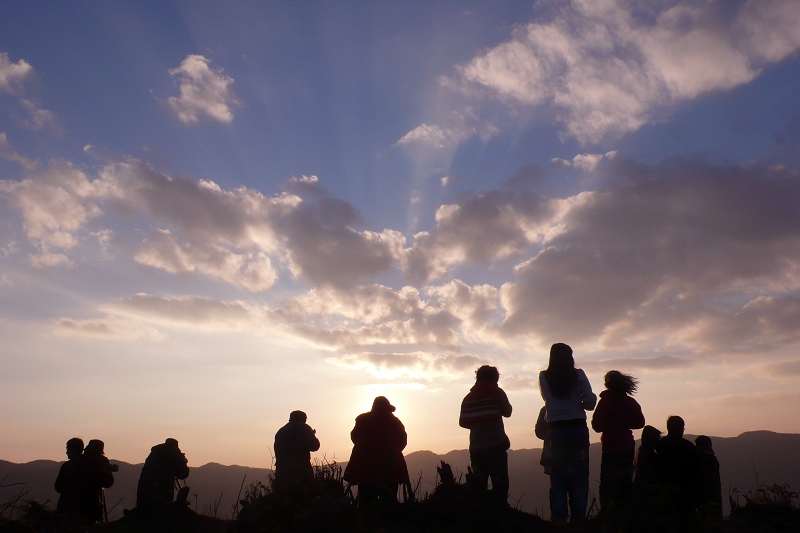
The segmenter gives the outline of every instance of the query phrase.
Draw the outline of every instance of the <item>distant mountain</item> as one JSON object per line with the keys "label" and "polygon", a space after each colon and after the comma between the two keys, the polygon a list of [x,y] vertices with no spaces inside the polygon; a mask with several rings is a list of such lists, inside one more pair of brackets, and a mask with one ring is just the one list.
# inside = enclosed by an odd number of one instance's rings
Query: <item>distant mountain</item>
{"label": "distant mountain", "polygon": [[[798,458],[800,447],[800,434],[782,434],[765,431],[754,431],[732,438],[711,437],[720,463],[725,513],[728,513],[728,492],[736,487],[741,493],[754,488],[759,484],[787,483],[795,490],[800,489],[800,462]],[[200,467],[193,467],[187,483],[191,488],[190,494],[191,508],[208,515],[216,507],[218,517],[230,517],[244,478],[244,490],[256,481],[266,482],[270,470],[210,463]],[[546,519],[549,515],[549,480],[539,464],[540,448],[509,451],[510,501],[524,511],[538,514]],[[21,482],[27,492],[26,499],[34,499],[41,502],[49,500],[54,509],[58,495],[52,486],[62,463],[51,461],[35,461],[23,464],[0,461],[0,486]],[[451,465],[456,475],[465,473],[469,464],[468,450],[455,450],[441,456],[429,451],[418,451],[405,455],[413,485],[419,484],[420,493],[432,492],[437,480],[436,468],[442,460]],[[123,508],[132,508],[135,504],[136,485],[142,465],[134,465],[112,460],[121,467],[115,476],[115,485],[106,491],[109,509],[122,500],[110,513],[111,519],[120,518]],[[597,494],[600,470],[600,445],[592,444],[590,451],[590,490],[593,496]],[[5,502],[19,490],[20,486],[0,487],[0,503]]]}
{"label": "distant mountain", "polygon": [[[257,481],[265,482],[271,470],[238,466],[225,466],[215,463],[210,463],[199,467],[192,467],[186,482],[190,489],[189,499],[193,510],[209,515],[216,509],[216,516],[223,518],[232,516],[234,506],[241,487],[243,497],[245,488]],[[42,502],[50,501],[50,507],[54,509],[59,496],[53,486],[62,462],[40,460],[22,464],[17,464],[0,460],[0,485],[6,485],[0,489],[0,504],[7,501],[21,489],[28,491],[24,498]],[[133,508],[136,502],[136,488],[143,464],[133,465],[112,459],[111,463],[119,465],[119,471],[114,474],[115,480],[114,485],[106,491],[106,499],[110,520],[122,517],[122,510]],[[16,483],[25,483],[22,485],[7,486]]]}

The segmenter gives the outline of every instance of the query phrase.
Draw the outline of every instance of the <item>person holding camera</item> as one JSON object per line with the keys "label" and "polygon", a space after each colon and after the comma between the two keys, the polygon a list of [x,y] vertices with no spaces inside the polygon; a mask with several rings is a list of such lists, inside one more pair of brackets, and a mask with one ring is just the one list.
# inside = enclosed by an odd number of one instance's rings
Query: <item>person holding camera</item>
{"label": "person holding camera", "polygon": [[[161,512],[169,510],[173,503],[175,482],[187,478],[189,474],[188,460],[180,450],[177,439],[167,438],[164,443],[153,446],[144,464],[139,480],[137,490],[137,508],[142,512]],[[179,501],[188,505],[186,498],[189,490],[184,488],[179,496]]]}
{"label": "person holding camera", "polygon": [[111,487],[114,482],[113,472],[118,471],[118,466],[111,464],[104,454],[104,442],[93,438],[87,444],[77,466],[76,503],[77,512],[85,520],[91,523],[99,522],[105,520],[104,497],[103,489]]}

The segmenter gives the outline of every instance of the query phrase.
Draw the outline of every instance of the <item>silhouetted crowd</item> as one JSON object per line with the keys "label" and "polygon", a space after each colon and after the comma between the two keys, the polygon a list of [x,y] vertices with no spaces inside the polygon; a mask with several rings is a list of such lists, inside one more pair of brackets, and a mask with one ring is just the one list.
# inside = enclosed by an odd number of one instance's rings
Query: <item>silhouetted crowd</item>
{"label": "silhouetted crowd", "polygon": [[[641,406],[633,397],[639,386],[635,377],[613,370],[606,372],[599,402],[584,371],[575,367],[572,348],[560,342],[551,347],[548,367],[539,373],[539,386],[544,402],[535,425],[535,435],[544,441],[540,462],[550,479],[550,510],[553,523],[580,523],[586,519],[589,494],[589,427],[586,411],[592,411],[591,428],[601,434],[602,451],[599,496],[599,515],[610,526],[608,530],[623,529],[625,523],[653,513],[670,513],[685,522],[715,524],[722,519],[719,465],[709,437],[699,435],[694,443],[684,438],[684,420],[677,416],[668,417],[666,436],[645,421]],[[357,489],[358,507],[380,509],[397,505],[399,488],[407,500],[413,496],[403,451],[407,444],[407,433],[389,400],[383,396],[375,397],[370,411],[358,415],[351,433],[353,449],[342,478]],[[486,365],[475,370],[476,381],[461,403],[458,425],[469,430],[470,465],[466,479],[469,490],[497,507],[507,506],[509,486],[508,463],[509,439],[505,432],[503,419],[512,416],[512,405],[499,383],[499,369]],[[82,439],[74,438],[67,442],[68,461],[62,465],[55,486],[60,495],[57,510],[91,523],[108,519],[103,490],[113,485],[115,468],[104,455],[104,442],[92,439],[84,449]],[[308,425],[305,411],[292,411],[287,422],[275,435],[275,466],[273,491],[301,502],[311,498],[314,478],[310,455],[321,447],[315,431]],[[188,461],[173,438],[153,447],[144,464],[137,489],[137,505],[130,513],[156,514],[187,506],[188,488],[179,483],[189,475]],[[640,448],[636,450],[632,430],[642,429]]]}

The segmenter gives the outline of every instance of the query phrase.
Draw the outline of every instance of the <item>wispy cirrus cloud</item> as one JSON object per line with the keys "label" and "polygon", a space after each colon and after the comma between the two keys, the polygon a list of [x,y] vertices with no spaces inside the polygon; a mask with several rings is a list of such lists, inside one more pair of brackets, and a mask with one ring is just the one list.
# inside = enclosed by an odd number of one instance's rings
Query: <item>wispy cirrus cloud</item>
{"label": "wispy cirrus cloud", "polygon": [[190,54],[182,61],[180,66],[170,70],[169,74],[178,80],[180,95],[167,98],[167,103],[169,107],[180,121],[186,124],[194,124],[205,118],[225,123],[230,123],[234,120],[232,108],[239,104],[231,89],[234,82],[233,78],[229,77],[220,69],[211,69],[210,60],[199,54]]}

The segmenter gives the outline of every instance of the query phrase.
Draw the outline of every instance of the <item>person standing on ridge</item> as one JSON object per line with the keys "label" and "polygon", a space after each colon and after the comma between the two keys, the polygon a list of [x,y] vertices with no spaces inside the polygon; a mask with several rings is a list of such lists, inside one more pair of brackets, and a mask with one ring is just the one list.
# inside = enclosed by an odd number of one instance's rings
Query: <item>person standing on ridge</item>
{"label": "person standing on ridge", "polygon": [[539,374],[539,387],[544,400],[550,432],[552,459],[550,499],[551,521],[564,524],[568,517],[571,523],[584,522],[588,500],[589,470],[589,435],[585,411],[594,410],[597,399],[583,370],[575,368],[572,348],[565,343],[556,343],[551,346],[548,368]]}
{"label": "person standing on ridge", "polygon": [[[150,453],[146,459],[141,472],[137,488],[137,509],[142,512],[164,512],[169,510],[173,503],[176,479],[182,480],[187,478],[189,474],[188,460],[180,450],[178,440],[171,438],[167,438],[164,443],[153,446]],[[187,505],[188,489],[183,489],[177,501]]]}
{"label": "person standing on ridge", "polygon": [[508,464],[508,450],[511,444],[504,430],[503,417],[511,417],[512,407],[505,392],[499,386],[499,372],[496,367],[485,365],[475,370],[476,382],[462,402],[459,419],[459,426],[470,430],[469,439],[469,451],[473,474],[473,487],[480,491],[486,491],[490,477],[492,482],[492,498],[497,504],[506,505],[509,487]]}
{"label": "person standing on ridge", "polygon": [[316,436],[315,431],[306,423],[307,417],[305,412],[297,410],[290,413],[289,422],[277,431],[275,438],[274,446],[275,456],[275,490],[291,496],[302,496],[312,485],[314,478],[314,473],[310,461],[310,454],[320,449],[320,442]]}
{"label": "person standing on ridge", "polygon": [[600,433],[602,450],[600,483],[599,492],[601,513],[606,514],[614,507],[616,515],[624,515],[626,507],[633,493],[634,458],[635,454],[635,441],[631,430],[644,427],[645,421],[640,404],[631,396],[637,391],[638,381],[632,376],[613,370],[606,373],[604,380],[606,389],[600,393],[600,398],[593,415],[591,423],[593,430]]}
{"label": "person standing on ridge", "polygon": [[385,396],[379,396],[374,399],[371,410],[358,416],[351,434],[351,439],[354,444],[350,459],[342,477],[351,484],[358,485],[358,501],[360,506],[371,506],[377,504],[387,506],[397,502],[397,493],[398,485],[410,485],[407,467],[402,452],[407,444],[407,434],[401,421],[393,414],[396,409]]}
{"label": "person standing on ridge", "polygon": [[77,489],[79,513],[82,518],[91,523],[103,521],[105,516],[103,489],[112,487],[114,480],[113,472],[117,469],[117,465],[111,465],[104,453],[104,442],[96,439],[91,439],[86,446],[79,462],[79,472]]}
{"label": "person standing on ridge", "polygon": [[66,444],[66,454],[68,459],[61,467],[55,483],[55,490],[60,494],[56,509],[60,513],[72,515],[76,515],[80,513],[79,497],[78,493],[80,470],[80,464],[83,453],[84,443],[82,439],[76,437],[68,440]]}

